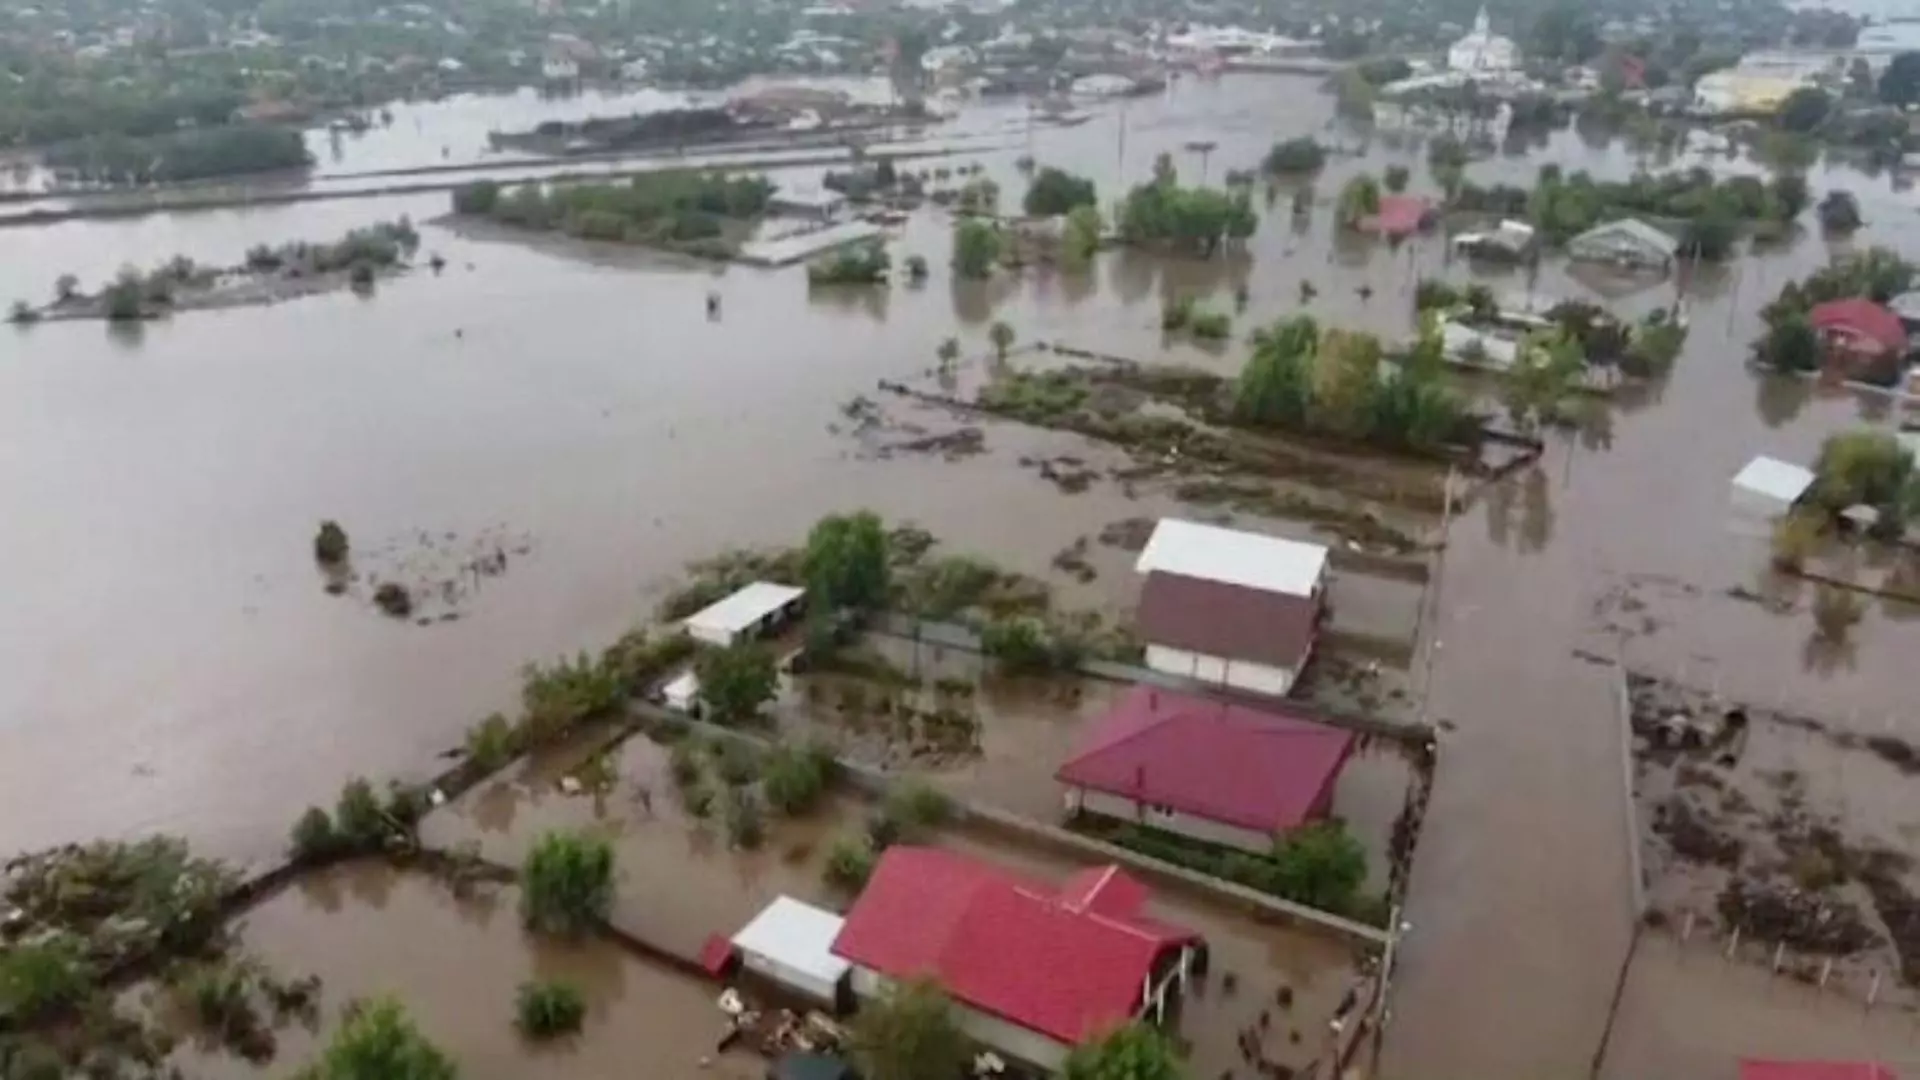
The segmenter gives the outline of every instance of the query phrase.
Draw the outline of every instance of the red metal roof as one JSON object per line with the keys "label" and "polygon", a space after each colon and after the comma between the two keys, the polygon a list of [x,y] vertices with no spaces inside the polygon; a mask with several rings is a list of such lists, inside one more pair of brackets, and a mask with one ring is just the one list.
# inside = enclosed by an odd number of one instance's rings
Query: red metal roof
{"label": "red metal roof", "polygon": [[1815,306],[1808,315],[1812,324],[1819,329],[1843,329],[1868,339],[1890,350],[1904,351],[1907,341],[1906,330],[1898,316],[1888,308],[1865,298],[1850,298],[1832,301]]}
{"label": "red metal roof", "polygon": [[1380,198],[1378,212],[1363,223],[1364,227],[1389,236],[1407,236],[1424,228],[1432,207],[1426,199],[1417,196],[1401,195],[1385,195]]}
{"label": "red metal roof", "polygon": [[1353,734],[1302,717],[1136,685],[1098,725],[1076,753],[1054,774],[1061,783],[1092,789],[1247,829],[1272,832],[1299,826],[1324,813],[1334,783],[1355,742]]}
{"label": "red metal roof", "polygon": [[1135,621],[1139,636],[1146,642],[1218,658],[1256,662],[1299,671],[1309,654],[1318,630],[1320,599],[1290,595],[1161,571],[1150,572],[1143,587]]}
{"label": "red metal roof", "polygon": [[1896,1080],[1894,1073],[1887,1066],[1866,1062],[1810,1062],[1742,1060],[1740,1064],[1740,1080]]}
{"label": "red metal roof", "polygon": [[955,1000],[1071,1045],[1132,1018],[1141,1004],[1144,981],[1165,949],[1198,939],[1192,932],[1138,916],[1147,890],[1114,866],[1075,874],[1058,888],[1017,877],[994,866],[941,849],[896,844],[885,852],[832,947],[836,955],[895,979],[933,976]]}

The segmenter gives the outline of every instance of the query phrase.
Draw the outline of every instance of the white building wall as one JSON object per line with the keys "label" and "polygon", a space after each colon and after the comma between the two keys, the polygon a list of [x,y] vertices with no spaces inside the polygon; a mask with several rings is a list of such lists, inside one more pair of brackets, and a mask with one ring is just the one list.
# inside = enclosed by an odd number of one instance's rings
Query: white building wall
{"label": "white building wall", "polygon": [[[1058,1071],[1070,1051],[1070,1047],[1047,1036],[956,1002],[953,1010],[961,1029],[975,1041],[1001,1054],[1050,1071]],[[864,1000],[881,996],[892,986],[892,980],[868,968],[856,964],[852,969],[851,984],[857,997]]]}
{"label": "white building wall", "polygon": [[1173,811],[1165,812],[1152,809],[1126,797],[1098,791],[1075,789],[1069,794],[1069,807],[1125,821],[1129,821],[1208,842],[1266,855],[1272,851],[1276,839],[1272,835]]}
{"label": "white building wall", "polygon": [[799,969],[760,954],[743,951],[741,955],[742,967],[779,985],[814,998],[824,1003],[831,1004],[835,1001],[835,984],[817,978]]}
{"label": "white building wall", "polygon": [[1282,696],[1289,692],[1296,675],[1294,669],[1206,655],[1155,644],[1148,644],[1145,651],[1145,665],[1153,670],[1263,695]]}

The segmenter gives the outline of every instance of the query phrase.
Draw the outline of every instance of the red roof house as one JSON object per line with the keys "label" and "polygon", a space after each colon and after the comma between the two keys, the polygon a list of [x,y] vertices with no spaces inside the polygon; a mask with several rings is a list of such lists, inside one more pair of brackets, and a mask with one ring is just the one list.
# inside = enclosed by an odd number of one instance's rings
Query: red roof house
{"label": "red roof house", "polygon": [[1865,1062],[1811,1062],[1744,1060],[1740,1064],[1740,1080],[1896,1080],[1894,1073],[1884,1065]]}
{"label": "red roof house", "polygon": [[962,1008],[963,1026],[977,1039],[1003,1053],[1046,1068],[1056,1067],[1074,1045],[1166,1005],[1166,996],[1183,982],[1192,951],[1202,944],[1196,934],[1140,915],[1148,890],[1114,866],[1081,872],[1056,886],[1024,879],[984,862],[939,849],[897,844],[886,851],[832,946],[833,952],[854,964],[853,985],[859,996],[873,997],[893,981],[933,977]]}
{"label": "red roof house", "polygon": [[1868,358],[1903,355],[1907,349],[1907,334],[1903,323],[1891,309],[1866,298],[1848,298],[1816,305],[1809,314],[1810,323],[1819,331],[1830,349],[1851,357]]}
{"label": "red roof house", "polygon": [[1426,228],[1431,220],[1433,208],[1429,201],[1418,196],[1402,195],[1382,195],[1376,214],[1361,221],[1362,228],[1396,239],[1404,238]]}
{"label": "red roof house", "polygon": [[1277,837],[1328,814],[1337,779],[1355,743],[1353,734],[1284,711],[1261,709],[1136,685],[1100,723],[1055,776],[1069,788],[1068,807],[1143,823],[1205,840],[1261,852],[1270,852]]}

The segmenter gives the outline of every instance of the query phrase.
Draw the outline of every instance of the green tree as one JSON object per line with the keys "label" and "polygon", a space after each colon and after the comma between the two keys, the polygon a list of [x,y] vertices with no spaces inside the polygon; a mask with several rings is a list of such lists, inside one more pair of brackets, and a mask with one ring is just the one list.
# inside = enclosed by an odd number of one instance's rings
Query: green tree
{"label": "green tree", "polygon": [[1798,133],[1809,133],[1814,131],[1826,121],[1832,109],[1832,99],[1826,92],[1812,87],[1803,87],[1795,90],[1782,101],[1775,118],[1778,125],[1785,130]]}
{"label": "green tree", "polygon": [[526,858],[521,875],[521,911],[524,924],[534,931],[562,936],[582,936],[594,930],[610,914],[614,889],[614,855],[607,840],[579,832],[552,831],[543,835]]}
{"label": "green tree", "polygon": [[778,684],[777,663],[771,650],[756,642],[742,641],[728,647],[705,650],[697,659],[695,669],[699,682],[699,697],[709,716],[716,724],[737,725],[757,719],[760,708],[775,697]]}
{"label": "green tree", "polygon": [[1312,136],[1302,136],[1274,144],[1268,152],[1262,162],[1262,169],[1270,175],[1288,175],[1315,172],[1325,165],[1327,155],[1324,147]]}
{"label": "green tree", "polygon": [[1015,332],[1011,326],[1003,321],[995,321],[989,329],[989,338],[999,360],[1004,362],[1009,351],[1016,339]]}
{"label": "green tree", "polygon": [[1828,436],[1814,465],[1815,482],[1808,495],[1814,503],[1836,514],[1856,504],[1874,508],[1880,516],[1875,529],[1885,535],[1899,535],[1909,503],[1908,492],[1914,481],[1914,460],[1893,435],[1880,431],[1854,431]]}
{"label": "green tree", "polygon": [[349,539],[344,529],[336,521],[328,520],[320,524],[314,542],[314,550],[316,561],[327,566],[337,566],[345,561],[349,553]]}
{"label": "green tree", "polygon": [[819,520],[810,532],[804,556],[804,571],[811,603],[818,611],[829,614],[845,610],[862,611],[876,609],[886,602],[891,582],[888,537],[880,519],[868,510],[849,515],[830,515]]}
{"label": "green tree", "polygon": [[929,979],[900,983],[883,996],[863,1005],[848,1026],[848,1051],[865,1080],[942,1080],[961,1075],[969,1059],[969,1041],[956,1022],[949,999],[942,989]]}
{"label": "green tree", "polygon": [[1772,323],[1757,347],[1758,357],[1763,363],[1782,371],[1794,372],[1815,370],[1821,365],[1822,349],[1818,333],[1804,313],[1797,313]]}
{"label": "green tree", "polygon": [[1048,217],[1064,215],[1081,206],[1097,206],[1096,188],[1092,180],[1052,167],[1045,167],[1033,179],[1024,200],[1024,209],[1027,215],[1037,217]]}
{"label": "green tree", "polygon": [[501,187],[497,181],[481,180],[456,188],[452,195],[452,206],[455,213],[465,215],[490,215],[500,201]]}
{"label": "green tree", "polygon": [[145,317],[145,292],[144,283],[138,271],[131,267],[125,267],[120,273],[113,284],[107,287],[102,295],[106,317],[112,321],[133,321]]}
{"label": "green tree", "polygon": [[1920,51],[1911,51],[1896,55],[1881,76],[1878,89],[1881,100],[1888,104],[1903,107],[1920,104]]}
{"label": "green tree", "polygon": [[942,340],[936,353],[942,371],[949,371],[954,366],[960,354],[960,346],[957,338],[950,336]]}
{"label": "green tree", "polygon": [[71,273],[63,273],[56,279],[55,288],[55,298],[57,303],[65,303],[74,299],[79,294],[79,280],[77,276]]}
{"label": "green tree", "polygon": [[78,1005],[93,992],[93,975],[77,940],[70,937],[52,937],[47,939],[23,941],[0,952],[0,1025],[18,1025],[24,1027]]}
{"label": "green tree", "polygon": [[964,278],[981,279],[988,277],[1000,256],[1002,248],[1002,237],[999,229],[991,223],[971,218],[961,218],[955,222],[953,233],[953,267],[957,275]]}
{"label": "green tree", "polygon": [[792,816],[802,815],[812,810],[825,794],[833,762],[832,750],[822,747],[797,748],[781,744],[767,755],[762,770],[762,791],[770,808],[777,813]]}
{"label": "green tree", "polygon": [[1810,202],[1810,189],[1805,176],[1795,171],[1777,175],[1767,186],[1767,201],[1774,216],[1783,221],[1792,221],[1802,213]]}
{"label": "green tree", "polygon": [[1503,395],[1510,418],[1521,430],[1531,432],[1545,424],[1561,422],[1567,417],[1570,399],[1581,383],[1585,367],[1585,357],[1578,341],[1563,330],[1533,334],[1517,351],[1514,363],[1508,370]]}
{"label": "green tree", "polygon": [[1369,174],[1361,174],[1350,179],[1340,192],[1337,203],[1338,220],[1343,227],[1352,228],[1358,227],[1364,220],[1378,213],[1380,205],[1381,193],[1378,181]]}
{"label": "green tree", "polygon": [[1056,658],[1054,649],[1044,626],[1031,617],[1010,616],[992,620],[982,629],[980,639],[982,653],[995,659],[1005,671],[1016,673],[1027,673],[1048,670],[1054,666]]}
{"label": "green tree", "polygon": [[1864,223],[1857,198],[1850,192],[1834,188],[1822,199],[1817,209],[1818,216],[1823,230],[1831,234],[1846,235],[1858,230]]}
{"label": "green tree", "polygon": [[1104,229],[1101,213],[1097,205],[1085,204],[1074,207],[1068,214],[1062,240],[1064,260],[1069,267],[1084,268],[1090,264],[1093,257],[1099,250]]}
{"label": "green tree", "polygon": [[355,1005],[318,1062],[303,1074],[305,1080],[454,1080],[458,1072],[452,1060],[421,1034],[398,1002],[388,997]]}
{"label": "green tree", "polygon": [[1312,317],[1303,315],[1276,324],[1268,330],[1255,331],[1253,352],[1235,386],[1234,415],[1243,424],[1293,429],[1304,424],[1313,399],[1310,363],[1318,346],[1319,330]]}
{"label": "green tree", "polygon": [[1351,910],[1355,898],[1366,877],[1366,858],[1364,848],[1337,822],[1319,822],[1294,830],[1277,844],[1273,856],[1276,886],[1282,894],[1298,902],[1324,910],[1339,912]]}
{"label": "green tree", "polygon": [[1075,1048],[1066,1059],[1060,1075],[1063,1080],[1184,1080],[1185,1071],[1178,1052],[1166,1035],[1143,1023],[1135,1021]]}

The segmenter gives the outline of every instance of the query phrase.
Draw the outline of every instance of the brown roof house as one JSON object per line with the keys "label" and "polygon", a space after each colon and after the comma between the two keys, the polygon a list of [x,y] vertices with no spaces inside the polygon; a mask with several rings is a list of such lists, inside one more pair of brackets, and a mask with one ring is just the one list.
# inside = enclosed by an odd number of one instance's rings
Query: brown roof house
{"label": "brown roof house", "polygon": [[1324,609],[1327,551],[1319,545],[1174,519],[1161,519],[1135,567],[1146,578],[1136,618],[1137,631],[1145,645],[1145,663],[1152,670],[1256,694],[1282,696],[1288,693],[1311,653]]}

